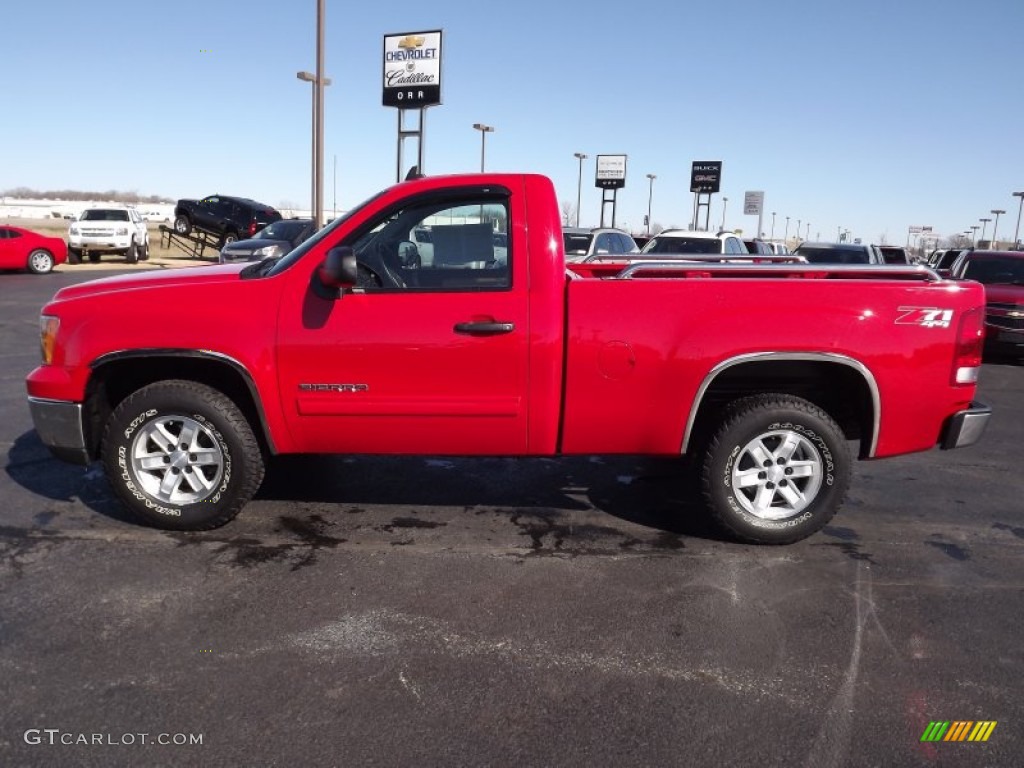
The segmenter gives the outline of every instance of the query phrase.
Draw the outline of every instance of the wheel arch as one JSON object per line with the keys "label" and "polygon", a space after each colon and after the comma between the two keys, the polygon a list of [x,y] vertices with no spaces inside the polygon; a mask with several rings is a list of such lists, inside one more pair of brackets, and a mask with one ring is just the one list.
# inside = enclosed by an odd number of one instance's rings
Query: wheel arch
{"label": "wheel arch", "polygon": [[760,352],[739,355],[720,362],[709,371],[699,387],[685,427],[681,449],[684,454],[694,442],[694,437],[711,423],[724,405],[740,397],[756,393],[769,392],[799,396],[819,406],[835,419],[849,439],[860,440],[859,458],[868,458],[875,455],[878,440],[881,408],[877,382],[871,370],[860,361],[842,354],[818,352]]}
{"label": "wheel arch", "polygon": [[273,455],[276,450],[259,393],[252,376],[242,363],[227,355],[211,351],[172,349],[145,349],[120,351],[106,354],[94,360],[90,366],[92,370],[85,394],[85,416],[86,446],[91,459],[97,457],[104,424],[118,404],[134,391],[149,384],[170,379],[183,379],[205,384],[219,391],[236,403],[248,421],[265,455]]}

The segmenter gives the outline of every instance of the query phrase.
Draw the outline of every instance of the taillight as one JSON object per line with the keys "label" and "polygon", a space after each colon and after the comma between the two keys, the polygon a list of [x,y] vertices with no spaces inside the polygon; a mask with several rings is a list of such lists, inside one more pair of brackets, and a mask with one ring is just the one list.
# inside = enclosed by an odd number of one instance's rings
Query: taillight
{"label": "taillight", "polygon": [[248,234],[250,236],[254,235],[257,231],[257,224],[255,220],[251,220],[249,227]]}
{"label": "taillight", "polygon": [[962,316],[958,330],[952,372],[952,385],[974,385],[977,381],[982,362],[984,339],[984,306],[966,311]]}

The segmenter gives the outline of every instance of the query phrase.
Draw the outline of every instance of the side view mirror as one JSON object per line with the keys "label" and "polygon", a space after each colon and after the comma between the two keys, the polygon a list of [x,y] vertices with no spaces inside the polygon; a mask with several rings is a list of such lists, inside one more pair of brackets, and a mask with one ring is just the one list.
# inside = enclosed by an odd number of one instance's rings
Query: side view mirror
{"label": "side view mirror", "polygon": [[317,271],[320,282],[327,288],[340,291],[355,286],[358,280],[357,267],[357,260],[353,249],[349,246],[339,246],[329,250],[324,261],[320,266]]}

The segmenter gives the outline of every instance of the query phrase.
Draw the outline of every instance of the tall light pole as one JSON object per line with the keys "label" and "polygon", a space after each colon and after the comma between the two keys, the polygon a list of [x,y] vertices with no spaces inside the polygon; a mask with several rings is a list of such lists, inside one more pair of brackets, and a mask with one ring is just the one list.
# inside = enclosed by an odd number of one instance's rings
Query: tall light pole
{"label": "tall light pole", "polygon": [[810,226],[810,222],[806,222],[806,228],[807,234],[805,239],[809,240]]}
{"label": "tall light pole", "polygon": [[726,214],[728,198],[729,197],[723,196],[723,201],[722,220],[720,230],[725,230]]}
{"label": "tall light pole", "polygon": [[653,185],[656,175],[648,173],[646,176],[649,180],[649,193],[648,208],[646,234],[649,236],[651,231],[651,216],[653,192]]}
{"label": "tall light pole", "polygon": [[577,196],[576,219],[576,227],[579,228],[581,199],[582,171],[583,160],[588,159],[586,154],[577,152],[573,155],[578,159],[579,163],[578,189]]}
{"label": "tall light pole", "polygon": [[788,229],[790,220],[790,216],[786,216],[786,223],[784,235],[784,244],[788,244]]}
{"label": "tall light pole", "polygon": [[[312,124],[311,151],[312,155],[311,166],[311,215],[315,228],[319,228],[323,221],[322,181],[323,135],[322,92],[323,87],[332,83],[331,79],[322,77],[305,71],[299,71],[296,76],[299,80],[312,83]],[[318,72],[322,67],[322,49],[320,45],[320,29],[322,25],[322,15],[318,15]]]}
{"label": "tall light pole", "polygon": [[798,219],[798,222],[796,230],[796,238],[799,243],[800,240],[800,235],[802,219]]}
{"label": "tall light pole", "polygon": [[979,221],[982,222],[982,232],[980,240],[983,241],[985,240],[985,232],[987,224],[992,219],[988,218],[979,218]]}
{"label": "tall light pole", "polygon": [[774,234],[775,224],[776,212],[772,212],[772,220],[771,229],[770,240],[774,240]]}
{"label": "tall light pole", "polygon": [[1014,238],[1014,248],[1018,247],[1020,242],[1019,235],[1021,219],[1021,213],[1024,208],[1024,191],[1021,191],[1012,193],[1013,197],[1020,197],[1020,202],[1017,221]]}
{"label": "tall light pole", "polygon": [[997,231],[999,219],[999,216],[1006,213],[1006,211],[1001,209],[992,209],[991,213],[995,215],[995,219],[993,227],[993,232],[992,243],[993,247],[997,247]]}
{"label": "tall light pole", "polygon": [[485,146],[486,134],[495,130],[494,127],[479,123],[473,124],[473,128],[481,132],[481,157],[480,172],[483,173],[485,169]]}
{"label": "tall light pole", "polygon": [[972,246],[976,245],[977,239],[977,231],[980,227],[977,225],[972,225],[970,228],[972,232]]}

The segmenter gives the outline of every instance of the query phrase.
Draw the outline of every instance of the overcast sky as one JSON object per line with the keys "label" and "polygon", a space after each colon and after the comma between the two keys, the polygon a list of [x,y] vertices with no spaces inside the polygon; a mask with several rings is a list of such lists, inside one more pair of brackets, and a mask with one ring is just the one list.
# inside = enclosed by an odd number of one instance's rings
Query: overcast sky
{"label": "overcast sky", "polygon": [[[999,232],[1012,237],[1018,202],[1010,193],[1024,189],[1024,78],[1019,51],[1024,22],[1024,0],[714,0],[710,2],[537,2],[423,1],[327,2],[326,73],[334,82],[326,91],[325,201],[344,211],[395,180],[397,111],[381,105],[383,35],[443,28],[443,104],[427,111],[425,171],[431,175],[479,170],[481,136],[472,123],[493,125],[486,147],[487,170],[538,172],[552,177],[561,200],[576,202],[578,163],[573,153],[584,152],[582,224],[598,224],[601,194],[593,185],[596,154],[627,154],[627,187],[618,194],[617,224],[641,232],[648,201],[648,173],[655,174],[652,220],[666,226],[688,224],[692,205],[688,178],[693,160],[723,160],[722,193],[713,199],[712,224],[721,223],[722,197],[729,197],[726,224],[753,233],[757,218],[741,215],[744,191],[765,190],[765,234],[776,211],[775,236],[810,221],[812,238],[834,239],[839,226],[866,240],[903,243],[910,225],[929,225],[945,235],[965,229],[995,208],[1006,209]],[[310,86],[294,73],[315,68],[315,0],[176,0],[175,4],[117,0],[3,1],[4,118],[0,121],[0,190],[15,187],[135,190],[177,198],[223,193],[254,197],[273,205],[308,205],[310,184]]]}

